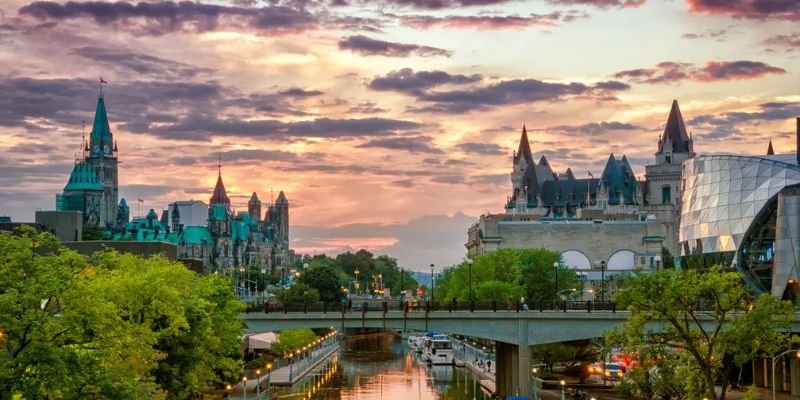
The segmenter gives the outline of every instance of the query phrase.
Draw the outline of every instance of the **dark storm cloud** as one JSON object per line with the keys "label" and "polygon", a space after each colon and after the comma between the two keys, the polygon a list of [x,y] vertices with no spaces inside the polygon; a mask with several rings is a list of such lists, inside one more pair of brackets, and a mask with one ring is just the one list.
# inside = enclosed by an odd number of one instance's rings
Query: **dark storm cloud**
{"label": "dark storm cloud", "polygon": [[339,49],[348,50],[363,55],[375,55],[391,57],[407,57],[414,55],[425,57],[432,56],[441,56],[450,57],[452,53],[444,49],[426,46],[385,41],[371,38],[361,35],[356,35],[341,39],[338,43]]}
{"label": "dark storm cloud", "polygon": [[717,114],[706,114],[695,117],[688,121],[687,124],[702,132],[699,136],[705,139],[720,139],[730,137],[742,133],[741,125],[748,124],[757,125],[763,122],[787,120],[791,120],[800,114],[800,102],[768,102],[759,105],[759,110],[754,112],[729,112]]}
{"label": "dark storm cloud", "polygon": [[796,21],[800,21],[800,1],[794,0],[685,0],[691,12],[728,15],[737,18],[762,20],[767,19],[778,19]]}
{"label": "dark storm cloud", "polygon": [[415,136],[413,137],[393,137],[373,139],[357,146],[360,148],[381,148],[391,150],[397,150],[406,151],[414,154],[418,153],[439,154],[443,153],[443,151],[432,144],[432,138],[427,136]]}
{"label": "dark storm cloud", "polygon": [[491,143],[483,143],[467,142],[456,145],[456,147],[465,153],[469,153],[483,155],[500,155],[505,154],[505,150],[497,144]]}
{"label": "dark storm cloud", "polygon": [[772,74],[784,74],[787,70],[756,61],[740,60],[738,61],[708,61],[702,68],[690,63],[670,62],[662,62],[651,68],[642,68],[623,71],[616,73],[614,77],[620,79],[628,79],[632,82],[654,84],[665,84],[678,83],[685,80],[708,82],[731,80],[753,79]]}
{"label": "dark storm cloud", "polygon": [[584,13],[573,11],[566,12],[554,12],[547,14],[530,14],[526,16],[512,15],[475,15],[471,16],[453,15],[441,17],[425,15],[407,15],[398,17],[402,24],[419,29],[445,28],[452,29],[471,29],[488,30],[511,29],[521,29],[538,26],[543,26],[547,27],[556,26],[561,22],[569,22],[589,16]]}
{"label": "dark storm cloud", "polygon": [[92,61],[93,64],[120,70],[131,71],[143,75],[150,75],[159,78],[191,78],[197,75],[211,73],[215,70],[208,68],[202,68],[153,56],[124,49],[112,49],[90,46],[85,46],[71,49],[71,53]]}
{"label": "dark storm cloud", "polygon": [[314,16],[306,10],[283,6],[272,6],[256,8],[217,5],[183,1],[179,2],[163,1],[130,3],[122,1],[111,3],[96,1],[79,2],[69,1],[63,4],[49,1],[38,1],[19,8],[19,15],[46,21],[59,21],[85,19],[91,19],[94,23],[137,34],[150,35],[162,35],[175,32],[205,32],[226,29],[248,30],[263,34],[293,33],[313,29],[316,21]]}
{"label": "dark storm cloud", "polygon": [[409,68],[393,71],[384,76],[374,78],[368,85],[370,89],[382,91],[393,91],[417,95],[421,95],[422,91],[442,85],[449,84],[465,84],[482,81],[483,77],[477,74],[468,76],[466,75],[452,75],[446,72],[437,70],[431,71],[421,71],[415,72]]}

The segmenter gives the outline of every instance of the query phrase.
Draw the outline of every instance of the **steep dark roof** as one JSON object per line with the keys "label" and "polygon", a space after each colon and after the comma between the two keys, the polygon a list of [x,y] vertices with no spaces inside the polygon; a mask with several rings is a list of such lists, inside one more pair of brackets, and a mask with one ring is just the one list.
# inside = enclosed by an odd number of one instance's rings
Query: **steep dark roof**
{"label": "steep dark roof", "polygon": [[212,196],[210,200],[210,204],[212,205],[220,203],[230,206],[230,200],[227,194],[220,173],[219,175]]}
{"label": "steep dark roof", "polygon": [[99,97],[97,103],[90,139],[93,144],[101,142],[111,145],[112,141],[112,136],[103,97]]}
{"label": "steep dark roof", "polygon": [[[608,205],[631,204],[636,204],[636,196],[637,182],[632,169],[625,155],[619,160],[611,153],[600,179],[603,184],[607,187],[609,198]],[[618,195],[621,194],[622,198]]]}
{"label": "steep dark roof", "polygon": [[516,164],[519,160],[521,156],[529,163],[527,164],[533,164],[533,158],[528,137],[527,132],[525,125],[523,125],[523,128],[517,152],[515,155],[514,163]]}
{"label": "steep dark roof", "polygon": [[684,153],[689,152],[690,147],[689,145],[690,139],[687,133],[685,126],[678,104],[677,100],[673,100],[672,106],[668,118],[662,137],[657,154],[662,154],[665,150],[664,145],[667,141],[667,137],[672,142],[672,153]]}
{"label": "steep dark roof", "polygon": [[773,146],[771,140],[769,142],[767,153],[767,155],[772,155],[776,154],[774,152]]}
{"label": "steep dark roof", "polygon": [[260,204],[260,201],[255,191],[253,193],[248,203],[249,204]]}
{"label": "steep dark roof", "polygon": [[276,200],[276,204],[284,204],[288,203],[288,201],[283,191],[280,191],[278,198]]}

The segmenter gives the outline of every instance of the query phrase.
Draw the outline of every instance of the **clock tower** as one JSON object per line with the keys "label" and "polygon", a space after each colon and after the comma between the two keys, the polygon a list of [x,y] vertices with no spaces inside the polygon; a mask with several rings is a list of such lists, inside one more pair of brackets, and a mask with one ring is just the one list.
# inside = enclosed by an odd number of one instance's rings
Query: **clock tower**
{"label": "clock tower", "polygon": [[118,187],[118,150],[111,131],[103,95],[101,94],[98,98],[88,149],[88,153],[85,160],[94,170],[104,189],[100,208],[99,225],[109,229],[113,228],[116,222],[116,214],[119,194]]}

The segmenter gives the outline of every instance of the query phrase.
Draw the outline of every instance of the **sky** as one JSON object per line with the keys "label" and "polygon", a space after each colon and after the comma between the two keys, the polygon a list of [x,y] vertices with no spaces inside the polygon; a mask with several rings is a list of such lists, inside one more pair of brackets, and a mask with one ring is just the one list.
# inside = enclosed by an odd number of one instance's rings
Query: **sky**
{"label": "sky", "polygon": [[291,203],[291,246],[300,253],[338,253],[361,248],[396,257],[404,267],[419,270],[456,263],[465,256],[466,229],[482,214],[501,212],[511,189],[509,172],[523,123],[528,127],[534,158],[545,156],[557,172],[571,168],[579,178],[601,173],[609,154],[626,155],[642,180],[645,165],[651,162],[673,98],[678,100],[697,153],[764,154],[771,139],[777,153],[795,152],[795,117],[800,115],[800,0],[277,0],[102,2],[4,0],[0,5],[0,185],[0,213],[18,221],[32,221],[36,209],[52,209],[80,149],[83,120],[91,126],[101,77],[109,119],[119,148],[121,197],[144,200],[142,214],[177,200],[208,200],[217,176],[217,160],[234,207],[242,211],[254,191],[265,204],[283,190]]}

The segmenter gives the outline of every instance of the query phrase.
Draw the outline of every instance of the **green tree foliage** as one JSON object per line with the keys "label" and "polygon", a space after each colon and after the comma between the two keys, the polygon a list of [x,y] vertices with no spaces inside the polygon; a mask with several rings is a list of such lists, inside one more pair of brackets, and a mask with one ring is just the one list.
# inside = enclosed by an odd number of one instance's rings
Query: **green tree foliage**
{"label": "green tree foliage", "polygon": [[212,276],[200,277],[189,271],[181,264],[158,258],[145,259],[111,252],[101,253],[89,259],[59,246],[53,235],[24,230],[18,237],[0,233],[0,328],[4,333],[1,343],[5,351],[0,353],[0,399],[20,394],[23,398],[50,399],[121,398],[132,399],[185,398],[233,379],[239,370],[239,348],[243,325],[236,318],[241,309],[226,281]]}
{"label": "green tree foliage", "polygon": [[[341,285],[355,292],[356,271],[360,272],[357,276],[361,293],[374,293],[378,282],[382,282],[382,287],[391,289],[392,295],[398,295],[403,290],[414,290],[419,286],[417,282],[408,271],[403,271],[398,265],[396,259],[383,255],[375,257],[372,253],[365,250],[360,250],[356,253],[348,252],[341,254],[334,258],[323,255],[308,256],[303,259],[303,263],[309,265],[308,270],[312,270],[318,267],[325,267],[333,269],[339,283],[336,290],[340,293]],[[320,289],[320,295],[324,298],[323,291]]]}
{"label": "green tree foliage", "polygon": [[[737,272],[727,272],[715,267],[706,271],[688,270],[668,270],[631,276],[626,283],[626,287],[617,297],[618,304],[631,312],[629,320],[609,334],[608,341],[620,345],[625,352],[638,355],[637,369],[646,369],[646,373],[631,373],[630,378],[642,394],[656,393],[658,386],[679,386],[682,391],[682,398],[706,398],[725,400],[725,391],[718,395],[714,390],[715,383],[720,382],[725,388],[730,369],[760,355],[771,355],[786,345],[788,338],[785,332],[794,317],[790,302],[779,300],[767,294],[755,298],[745,286]],[[661,381],[652,379],[653,372],[657,374]]]}
{"label": "green tree foliage", "polygon": [[100,240],[104,239],[104,234],[103,230],[99,225],[93,224],[88,224],[83,227],[81,235],[81,240],[87,241],[90,240]]}
{"label": "green tree foliage", "polygon": [[277,341],[273,345],[271,350],[276,353],[284,356],[305,346],[313,342],[317,337],[311,329],[293,329],[291,330],[285,330],[279,333]]}
{"label": "green tree foliage", "polygon": [[[472,265],[465,261],[444,271],[436,283],[435,294],[437,301],[449,301],[454,298],[459,302],[469,302],[470,275],[471,277],[472,297],[475,302],[485,302],[498,301],[498,306],[513,305],[523,296],[529,304],[536,304],[541,300],[550,301],[555,299],[556,289],[556,270],[553,264],[560,261],[560,253],[542,249],[501,249],[496,251],[480,255],[474,258]],[[558,289],[578,288],[578,283],[574,269],[561,265],[558,269]]]}
{"label": "green tree foliage", "polygon": [[295,283],[295,284],[282,290],[278,293],[278,300],[284,304],[295,306],[301,306],[304,304],[310,304],[319,302],[320,298],[320,293],[316,290],[303,283]]}
{"label": "green tree foliage", "polygon": [[332,266],[326,265],[310,267],[303,272],[299,280],[300,282],[317,291],[319,295],[319,299],[325,302],[332,302],[339,301],[342,297],[342,293],[341,286],[337,272]]}

